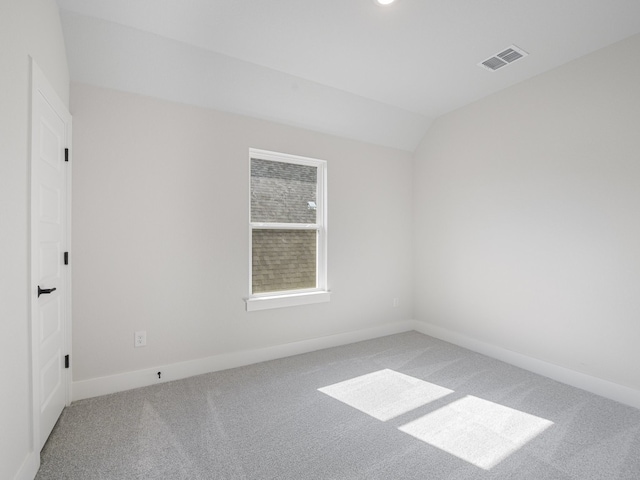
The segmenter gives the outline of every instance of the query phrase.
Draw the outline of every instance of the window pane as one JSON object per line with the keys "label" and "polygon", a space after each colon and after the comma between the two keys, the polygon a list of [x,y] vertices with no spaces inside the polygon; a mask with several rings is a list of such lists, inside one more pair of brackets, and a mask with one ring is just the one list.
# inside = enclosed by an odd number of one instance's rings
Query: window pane
{"label": "window pane", "polygon": [[290,223],[316,223],[316,203],[317,167],[257,159],[251,159],[251,222]]}
{"label": "window pane", "polygon": [[316,250],[317,232],[313,230],[269,230],[257,229],[252,231],[252,270],[253,274],[252,283],[252,290],[254,294],[316,287]]}

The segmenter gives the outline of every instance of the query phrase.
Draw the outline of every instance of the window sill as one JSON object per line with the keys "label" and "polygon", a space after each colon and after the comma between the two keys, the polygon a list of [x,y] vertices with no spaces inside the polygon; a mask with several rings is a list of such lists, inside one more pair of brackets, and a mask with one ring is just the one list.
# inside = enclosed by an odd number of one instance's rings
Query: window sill
{"label": "window sill", "polygon": [[309,292],[293,294],[267,296],[261,297],[256,297],[245,299],[246,307],[246,311],[253,311],[303,305],[329,302],[331,292],[327,291],[320,291],[316,292]]}

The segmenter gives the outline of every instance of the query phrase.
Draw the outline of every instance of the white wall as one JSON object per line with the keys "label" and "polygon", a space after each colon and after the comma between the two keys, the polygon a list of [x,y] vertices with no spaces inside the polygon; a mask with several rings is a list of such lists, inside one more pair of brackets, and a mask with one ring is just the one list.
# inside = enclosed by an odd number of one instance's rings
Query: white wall
{"label": "white wall", "polygon": [[[71,111],[74,116],[73,267],[74,288],[73,323],[74,381],[78,382],[228,353],[273,346],[380,326],[412,318],[412,156],[408,153],[240,116],[74,83],[71,88]],[[248,210],[249,167],[248,149],[253,147],[328,160],[329,244],[329,287],[332,292],[330,303],[246,313],[243,298],[248,295],[249,249]],[[148,347],[133,349],[133,336],[136,330],[147,330]],[[392,298],[400,298],[400,307],[392,308]]]}
{"label": "white wall", "polygon": [[62,22],[67,43],[71,76],[76,82],[140,94],[177,102],[274,121],[329,134],[335,134],[371,143],[413,151],[431,122],[431,118],[341,90],[209,50],[116,23],[62,11]]}
{"label": "white wall", "polygon": [[640,146],[640,36],[635,36],[437,119],[415,156],[415,208],[416,250],[415,312],[417,320],[490,344],[640,391]]}
{"label": "white wall", "polygon": [[0,478],[5,479],[32,477],[39,462],[38,455],[32,453],[31,430],[31,405],[30,386],[31,382],[29,312],[30,293],[29,276],[29,172],[30,76],[29,56],[33,57],[64,102],[68,102],[69,79],[66,57],[57,6],[53,0],[8,0],[0,3],[0,63],[2,70],[0,77],[0,349],[3,359],[0,363]]}

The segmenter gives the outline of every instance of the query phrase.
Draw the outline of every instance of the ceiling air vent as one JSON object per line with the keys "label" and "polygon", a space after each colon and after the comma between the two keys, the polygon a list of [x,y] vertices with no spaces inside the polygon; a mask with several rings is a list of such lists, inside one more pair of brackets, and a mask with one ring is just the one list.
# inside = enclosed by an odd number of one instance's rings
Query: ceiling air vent
{"label": "ceiling air vent", "polygon": [[480,63],[478,65],[490,71],[495,71],[515,61],[528,55],[528,53],[514,45],[511,45],[510,47],[500,52]]}

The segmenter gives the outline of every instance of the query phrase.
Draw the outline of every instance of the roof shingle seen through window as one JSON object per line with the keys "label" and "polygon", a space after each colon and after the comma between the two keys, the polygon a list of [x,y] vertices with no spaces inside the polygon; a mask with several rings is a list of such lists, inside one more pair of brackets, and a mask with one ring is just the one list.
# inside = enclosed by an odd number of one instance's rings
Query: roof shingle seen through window
{"label": "roof shingle seen through window", "polygon": [[317,203],[316,192],[317,167],[254,159],[252,159],[251,164],[251,222],[282,223],[316,223],[316,210],[309,207],[309,202]]}

